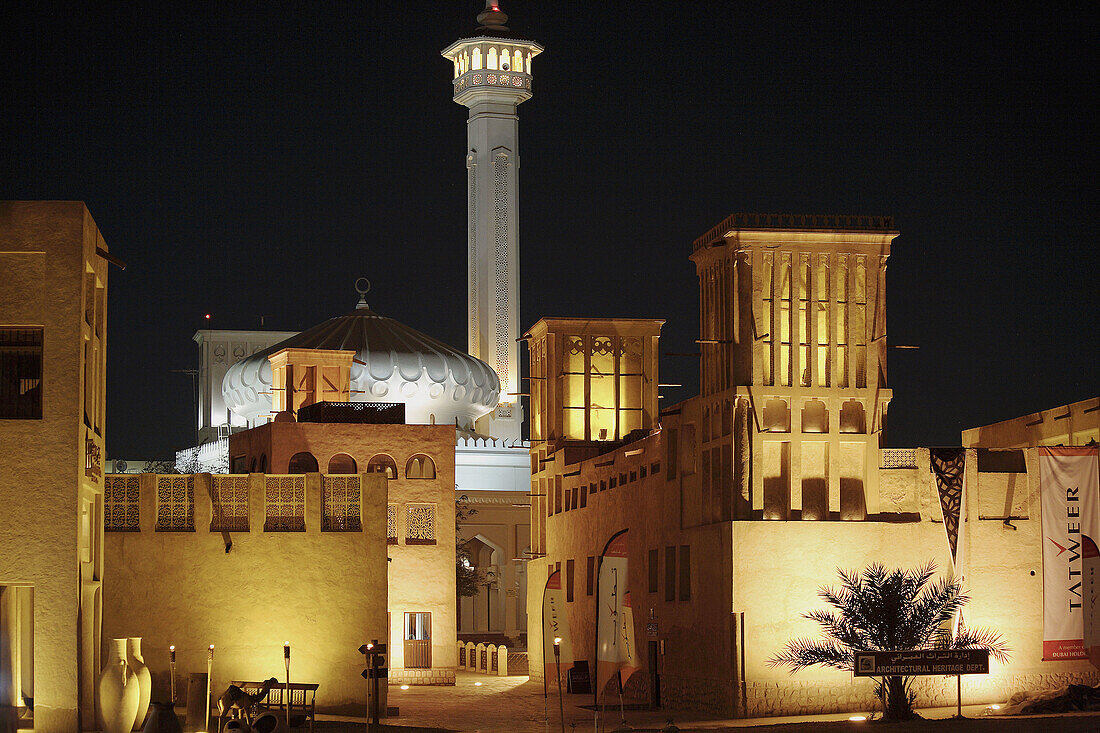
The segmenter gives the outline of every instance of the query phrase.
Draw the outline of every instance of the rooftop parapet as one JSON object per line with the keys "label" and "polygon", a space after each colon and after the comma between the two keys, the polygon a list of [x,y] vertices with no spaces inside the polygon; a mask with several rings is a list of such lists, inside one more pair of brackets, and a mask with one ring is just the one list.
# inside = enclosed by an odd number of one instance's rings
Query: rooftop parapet
{"label": "rooftop parapet", "polygon": [[892,216],[829,215],[735,213],[727,217],[714,227],[693,241],[693,251],[697,251],[725,238],[731,231],[743,229],[750,230],[785,230],[867,232],[897,234]]}

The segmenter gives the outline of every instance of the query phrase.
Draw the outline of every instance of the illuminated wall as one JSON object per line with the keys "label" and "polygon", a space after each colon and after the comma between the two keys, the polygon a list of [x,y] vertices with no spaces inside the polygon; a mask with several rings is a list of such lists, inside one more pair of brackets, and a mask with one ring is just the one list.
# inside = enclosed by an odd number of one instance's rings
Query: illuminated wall
{"label": "illuminated wall", "polygon": [[[35,730],[68,732],[94,726],[95,681],[99,670],[100,583],[103,577],[102,527],[102,461],[104,440],[106,331],[107,247],[90,214],[82,202],[0,202],[0,268],[5,280],[0,292],[0,336],[8,349],[36,353],[41,372],[4,373],[4,395],[32,410],[0,419],[0,581],[6,601],[1,623],[11,632],[11,623],[34,632],[20,643],[22,673],[17,681],[1,670],[0,693],[9,698],[0,704],[21,704],[21,696],[33,697]],[[33,619],[25,618],[30,611],[29,595],[33,595]]]}
{"label": "illuminated wall", "polygon": [[[455,553],[455,429],[453,425],[394,425],[276,422],[231,435],[230,452],[233,464],[248,466],[266,464],[271,471],[286,472],[295,461],[306,461],[318,467],[301,469],[334,473],[349,470],[338,466],[352,466],[354,471],[380,472],[389,475],[387,531],[389,539],[388,607],[390,614],[390,681],[417,684],[453,684],[457,661]],[[404,644],[406,613],[431,613],[430,660],[425,668],[422,649],[417,660],[405,660],[420,644]]]}
{"label": "illuminated wall", "polygon": [[999,446],[1007,447],[1052,446],[1056,445],[1081,446],[1100,441],[1100,397],[1086,400],[985,426],[962,431],[962,445],[968,447],[980,447]]}
{"label": "illuminated wall", "polygon": [[[641,702],[650,699],[649,669],[660,673],[663,705],[730,715],[739,715],[742,696],[749,716],[869,710],[873,705],[871,683],[844,673],[814,668],[793,675],[765,664],[793,636],[816,636],[818,627],[800,614],[823,605],[817,594],[820,585],[836,582],[836,568],[859,569],[874,561],[910,568],[934,559],[942,573],[951,565],[927,449],[881,449],[874,458],[881,511],[864,521],[757,521],[722,518],[737,493],[734,481],[708,481],[701,447],[684,441],[685,428],[702,416],[694,399],[679,406],[681,416],[665,415],[660,432],[600,456],[573,462],[560,450],[542,466],[550,485],[545,557],[527,563],[529,628],[540,628],[542,591],[548,573],[561,566],[574,650],[590,658],[594,643],[594,596],[589,594],[588,571],[611,534],[628,527],[629,580],[641,668],[626,687],[627,698]],[[1037,454],[1028,451],[966,451],[968,498],[961,542],[968,560],[966,623],[1001,631],[1013,653],[1007,666],[991,662],[991,675],[966,677],[963,684],[964,704],[1001,703],[1019,689],[1052,689],[1071,682],[1096,685],[1100,676],[1087,662],[1042,662],[1042,545]],[[919,706],[953,705],[954,679],[922,678],[914,686]],[[528,649],[532,676],[541,677],[543,650],[534,636]],[[566,569],[573,564],[572,593]]]}
{"label": "illuminated wall", "polygon": [[257,681],[273,676],[284,679],[282,643],[292,642],[292,681],[320,683],[316,705],[326,711],[364,714],[367,684],[359,674],[365,662],[357,647],[373,638],[387,638],[386,481],[380,474],[329,476],[316,473],[296,476],[253,474],[235,476],[127,474],[109,476],[105,552],[110,573],[104,584],[104,638],[142,636],[144,658],[154,677],[154,699],[167,699],[169,644],[177,648],[177,686],[183,695],[190,672],[206,672],[207,645],[215,644],[214,689],[220,693],[232,680]]}

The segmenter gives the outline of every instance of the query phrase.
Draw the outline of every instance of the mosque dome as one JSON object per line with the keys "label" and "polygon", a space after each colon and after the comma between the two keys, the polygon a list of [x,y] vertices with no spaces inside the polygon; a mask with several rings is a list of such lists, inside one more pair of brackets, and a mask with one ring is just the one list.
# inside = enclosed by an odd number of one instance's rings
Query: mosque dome
{"label": "mosque dome", "polygon": [[349,314],[331,319],[231,365],[223,380],[222,391],[225,404],[233,413],[250,421],[272,414],[272,369],[268,356],[287,348],[303,348],[356,351],[350,373],[351,401],[405,403],[406,422],[412,424],[457,424],[463,428],[471,428],[475,420],[491,411],[500,398],[500,381],[494,370],[486,363],[388,317],[372,312],[361,297],[358,307]]}

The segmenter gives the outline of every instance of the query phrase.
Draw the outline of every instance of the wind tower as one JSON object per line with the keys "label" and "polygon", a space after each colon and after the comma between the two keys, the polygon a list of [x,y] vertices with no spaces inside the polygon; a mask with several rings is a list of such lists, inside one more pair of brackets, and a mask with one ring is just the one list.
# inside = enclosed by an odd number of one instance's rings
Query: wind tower
{"label": "wind tower", "polygon": [[519,339],[518,175],[519,167],[517,106],[532,96],[531,60],[544,49],[540,44],[520,38],[505,25],[509,17],[491,0],[477,17],[479,25],[471,35],[455,42],[441,52],[454,66],[453,90],[455,102],[469,108],[467,153],[468,187],[468,353],[491,365],[501,380],[501,399],[494,411],[479,421],[478,432],[511,441],[520,440],[523,412],[520,400]]}

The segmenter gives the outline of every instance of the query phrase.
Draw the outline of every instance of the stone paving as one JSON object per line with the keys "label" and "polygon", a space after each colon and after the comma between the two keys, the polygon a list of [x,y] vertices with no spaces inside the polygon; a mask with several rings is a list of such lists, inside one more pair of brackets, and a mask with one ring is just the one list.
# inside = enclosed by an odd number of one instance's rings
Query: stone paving
{"label": "stone paving", "polygon": [[[531,682],[525,677],[495,677],[459,671],[454,687],[411,687],[407,691],[393,685],[389,692],[389,704],[400,707],[400,716],[386,720],[381,730],[391,733],[458,731],[473,733],[559,733],[563,730],[556,687],[544,698],[541,683]],[[668,711],[625,711],[626,722],[635,731],[660,731],[671,717],[680,730],[714,731],[765,728],[768,733],[804,730],[832,732],[871,730],[904,733],[929,730],[939,733],[962,731],[1038,731],[1094,733],[1100,729],[1100,714],[1071,714],[1041,717],[999,718],[979,717],[987,712],[985,706],[964,706],[963,713],[969,719],[958,721],[948,720],[955,712],[955,708],[939,708],[919,711],[928,720],[893,724],[848,722],[849,713],[798,717],[725,720]],[[594,711],[581,707],[592,703],[591,695],[564,695],[564,733],[611,733],[621,723],[617,707],[599,715],[598,725]],[[368,730],[362,720],[321,716],[316,732],[349,733]]]}

